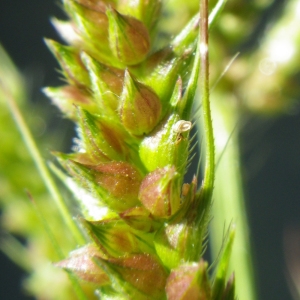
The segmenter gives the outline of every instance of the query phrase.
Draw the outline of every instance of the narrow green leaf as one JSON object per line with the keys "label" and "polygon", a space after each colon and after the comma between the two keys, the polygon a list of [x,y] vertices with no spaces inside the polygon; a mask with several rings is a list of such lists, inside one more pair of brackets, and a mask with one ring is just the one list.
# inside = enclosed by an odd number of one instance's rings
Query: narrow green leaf
{"label": "narrow green leaf", "polygon": [[213,286],[213,295],[212,299],[215,300],[224,300],[223,295],[225,291],[229,265],[231,256],[234,239],[236,230],[235,225],[231,225],[228,233],[226,238],[225,236],[225,244],[222,252],[221,257],[216,270],[216,273]]}
{"label": "narrow green leaf", "polygon": [[63,220],[69,228],[71,233],[72,233],[78,244],[83,244],[85,241],[79,229],[75,223],[73,219],[70,211],[63,200],[59,191],[44,161],[33,138],[31,133],[19,109],[17,104],[13,97],[7,89],[3,85],[2,87],[5,93],[8,104],[15,121],[25,143],[47,188],[50,194],[53,198],[61,215]]}
{"label": "narrow green leaf", "polygon": [[32,271],[32,267],[29,262],[29,257],[30,255],[29,250],[12,235],[8,233],[5,233],[1,232],[0,239],[0,250],[17,265],[24,269],[25,271],[30,272]]}
{"label": "narrow green leaf", "polygon": [[209,30],[213,27],[216,22],[218,18],[222,12],[227,2],[227,0],[219,0],[212,11],[209,16],[208,21]]}

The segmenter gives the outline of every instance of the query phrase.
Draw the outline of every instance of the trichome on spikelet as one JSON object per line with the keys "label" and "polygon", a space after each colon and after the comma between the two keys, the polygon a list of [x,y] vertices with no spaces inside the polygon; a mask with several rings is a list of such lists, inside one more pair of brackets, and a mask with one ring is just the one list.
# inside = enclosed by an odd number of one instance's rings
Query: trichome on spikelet
{"label": "trichome on spikelet", "polygon": [[162,4],[161,0],[117,1],[79,0],[64,0],[63,5],[70,18],[69,22],[53,21],[57,29],[70,45],[63,45],[47,39],[47,44],[59,62],[67,83],[64,87],[44,89],[46,93],[67,117],[71,118],[76,124],[78,133],[76,151],[71,154],[56,153],[57,158],[69,175],[64,181],[78,200],[82,210],[82,216],[78,218],[86,236],[87,244],[73,252],[68,257],[55,265],[74,273],[81,279],[92,283],[100,299],[234,299],[234,275],[227,281],[226,272],[235,230],[230,231],[219,265],[211,279],[208,270],[208,263],[202,259],[209,215],[211,192],[208,200],[203,198],[206,191],[198,187],[196,176],[190,183],[183,183],[189,156],[192,109],[199,69],[199,15],[192,18],[185,28],[166,45],[158,50],[156,43],[159,34],[157,23],[161,17]]}

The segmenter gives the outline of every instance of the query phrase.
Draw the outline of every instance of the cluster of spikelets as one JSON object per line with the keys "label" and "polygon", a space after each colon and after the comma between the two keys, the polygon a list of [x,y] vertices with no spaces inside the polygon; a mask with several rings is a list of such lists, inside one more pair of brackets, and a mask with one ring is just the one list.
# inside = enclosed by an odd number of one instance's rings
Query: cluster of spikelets
{"label": "cluster of spikelets", "polygon": [[67,40],[68,46],[47,40],[47,44],[60,63],[67,85],[57,88],[48,88],[44,91],[62,111],[76,123],[78,134],[73,154],[56,153],[57,158],[70,176],[63,179],[80,203],[81,213],[79,220],[88,244],[70,253],[69,257],[56,265],[76,274],[82,280],[91,282],[100,299],[234,299],[234,276],[227,282],[226,272],[233,238],[233,232],[229,237],[218,267],[212,276],[208,274],[208,263],[203,260],[210,202],[203,198],[195,176],[191,183],[183,183],[193,142],[190,136],[192,109],[196,86],[199,66],[196,53],[199,33],[199,16],[195,16],[177,36],[165,47],[158,49],[157,44],[158,37],[157,22],[161,16],[162,4],[160,0],[135,1],[63,0],[64,7],[70,18],[69,22],[53,21],[59,33]]}

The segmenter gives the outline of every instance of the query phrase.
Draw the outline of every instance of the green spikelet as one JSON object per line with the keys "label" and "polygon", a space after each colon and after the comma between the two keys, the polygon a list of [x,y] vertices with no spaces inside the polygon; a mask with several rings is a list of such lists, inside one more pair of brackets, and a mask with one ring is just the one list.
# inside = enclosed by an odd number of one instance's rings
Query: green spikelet
{"label": "green spikelet", "polygon": [[[213,183],[211,174],[209,183],[204,177],[203,187],[198,190],[196,176],[188,185],[184,180],[189,157],[192,105],[196,91],[200,62],[198,32],[199,16],[194,17],[163,49],[158,50],[159,34],[157,23],[162,17],[160,13],[162,5],[161,0],[135,1],[65,0],[63,4],[70,18],[69,24],[55,23],[62,36],[66,36],[65,29],[72,29],[74,34],[68,41],[70,45],[64,46],[52,41],[47,41],[48,46],[60,63],[68,84],[60,88],[48,88],[44,91],[64,113],[76,123],[78,134],[77,152],[70,154],[55,154],[68,174],[63,180],[79,201],[82,212],[79,220],[87,237],[87,245],[70,253],[70,257],[55,264],[59,267],[75,273],[80,279],[91,283],[101,299],[179,299],[234,299],[234,277],[227,283],[226,273],[231,247],[227,247],[220,264],[222,271],[217,271],[215,280],[208,275],[208,263],[202,259],[207,228]],[[234,234],[229,234],[228,245],[232,244]],[[206,103],[205,109],[210,110]]]}

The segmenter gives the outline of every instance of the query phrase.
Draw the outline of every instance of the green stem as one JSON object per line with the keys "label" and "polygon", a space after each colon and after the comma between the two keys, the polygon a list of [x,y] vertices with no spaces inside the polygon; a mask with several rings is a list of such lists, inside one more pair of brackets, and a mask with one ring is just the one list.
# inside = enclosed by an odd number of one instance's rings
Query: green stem
{"label": "green stem", "polygon": [[202,0],[200,4],[200,42],[199,49],[201,57],[200,75],[201,87],[201,93],[203,109],[203,120],[205,144],[205,164],[204,177],[201,190],[203,202],[207,205],[209,205],[211,201],[213,191],[215,172],[215,149],[213,131],[211,112],[210,106],[209,89],[209,62],[208,41],[209,37],[208,30],[208,0]]}
{"label": "green stem", "polygon": [[20,111],[16,102],[10,92],[0,82],[6,97],[9,107],[24,141],[29,151],[46,186],[50,194],[53,198],[58,209],[61,214],[64,221],[70,230],[73,234],[78,244],[84,244],[85,241],[79,229],[72,218],[70,212],[65,204],[55,183],[38,149],[36,144],[26,123]]}
{"label": "green stem", "polygon": [[[204,65],[201,62],[201,58],[202,54],[200,50],[201,50],[201,30],[206,31],[205,36],[207,48],[208,46],[208,30],[214,25],[217,18],[220,14],[224,7],[227,0],[219,0],[215,6],[208,18],[208,11],[206,11],[205,24],[199,24],[202,29],[199,28],[199,32],[198,36],[199,42],[196,50],[194,62],[189,82],[188,83],[182,101],[181,107],[182,111],[180,112],[182,119],[186,120],[190,119],[191,110],[194,102],[196,91],[198,86],[198,82],[200,70],[200,65]],[[202,76],[206,86],[206,91],[207,97],[207,101],[209,101],[209,91],[208,87],[209,83],[209,72],[208,53],[206,53],[207,57],[203,59],[207,62],[205,64],[206,72],[205,70],[206,75]],[[180,38],[184,40],[184,35]],[[201,14],[199,19],[201,19]],[[193,18],[196,20],[198,18]],[[172,46],[176,47],[175,45]]]}
{"label": "green stem", "polygon": [[[232,220],[237,223],[236,239],[232,251],[231,270],[235,271],[237,280],[237,295],[243,295],[243,299],[248,300],[256,299],[255,294],[254,281],[249,238],[245,209],[242,194],[242,188],[240,176],[238,148],[236,138],[234,146],[229,153],[227,149],[218,167],[218,176],[215,183],[215,148],[214,133],[216,137],[217,152],[220,156],[224,148],[219,148],[220,143],[219,139],[229,139],[231,133],[234,128],[235,122],[229,124],[229,128],[223,124],[214,131],[213,130],[212,118],[210,106],[209,91],[209,68],[208,45],[208,0],[202,0],[200,10],[201,25],[200,26],[200,44],[201,66],[200,70],[201,88],[201,93],[203,109],[203,124],[205,143],[205,164],[204,177],[200,193],[204,206],[208,207],[211,203],[212,195],[214,191],[214,204],[212,210],[213,219],[211,228],[211,236],[214,258],[216,259],[222,242],[225,222],[231,222]],[[225,121],[226,109],[214,106],[213,115],[214,119]],[[227,116],[230,123],[234,120],[233,116]],[[229,129],[224,137],[223,130]],[[216,121],[214,120],[214,127],[216,127]],[[230,189],[231,194],[227,193]],[[226,106],[230,106],[229,102]]]}

